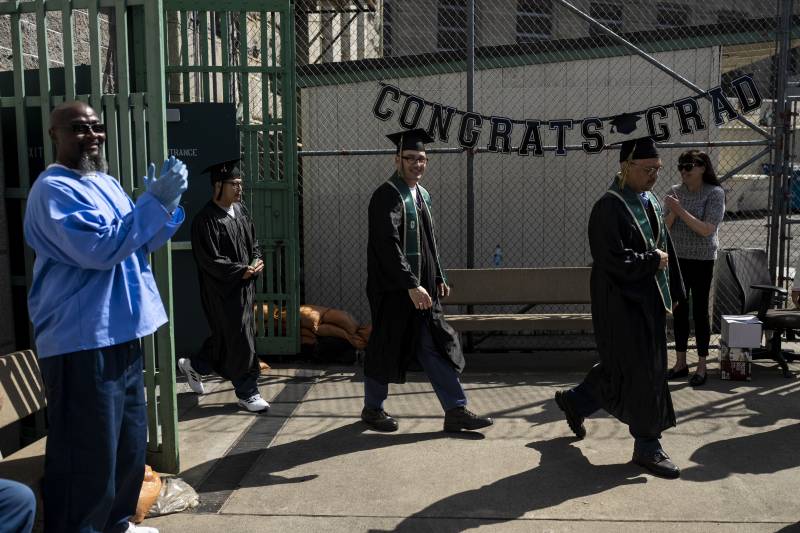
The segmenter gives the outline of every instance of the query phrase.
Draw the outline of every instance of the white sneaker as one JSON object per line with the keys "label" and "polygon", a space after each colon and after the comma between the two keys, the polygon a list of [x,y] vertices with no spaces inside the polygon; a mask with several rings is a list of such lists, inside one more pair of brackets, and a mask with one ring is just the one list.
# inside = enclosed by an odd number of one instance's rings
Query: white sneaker
{"label": "white sneaker", "polygon": [[181,371],[186,377],[189,385],[193,392],[201,395],[205,392],[203,383],[202,382],[202,376],[193,369],[189,358],[178,358],[178,366]]}
{"label": "white sneaker", "polygon": [[260,396],[261,395],[257,393],[252,396],[246,399],[239,399],[237,403],[241,407],[251,412],[256,413],[266,412],[270,407],[269,403]]}
{"label": "white sneaker", "polygon": [[159,533],[158,529],[151,527],[142,526],[138,526],[131,522],[129,522],[128,528],[125,533]]}

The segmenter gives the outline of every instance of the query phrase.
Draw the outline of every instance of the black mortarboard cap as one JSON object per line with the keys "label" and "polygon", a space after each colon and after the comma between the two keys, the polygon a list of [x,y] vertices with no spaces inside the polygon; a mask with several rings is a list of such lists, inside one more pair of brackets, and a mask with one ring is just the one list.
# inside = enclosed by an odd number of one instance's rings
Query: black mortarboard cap
{"label": "black mortarboard cap", "polygon": [[217,182],[235,178],[242,176],[238,164],[241,158],[237,158],[223,161],[210,165],[201,172],[204,173],[209,173],[212,185]]}
{"label": "black mortarboard cap", "polygon": [[407,130],[387,135],[387,138],[396,144],[398,154],[403,150],[425,151],[425,144],[434,142],[434,138],[423,129],[417,128],[418,129]]}
{"label": "black mortarboard cap", "polygon": [[611,129],[611,133],[614,133],[615,127],[617,132],[623,134],[630,134],[637,129],[637,123],[641,118],[640,114],[630,113],[626,113],[612,117],[610,121]]}
{"label": "black mortarboard cap", "polygon": [[652,137],[644,137],[642,138],[627,140],[621,144],[619,162],[639,159],[659,158],[659,154]]}

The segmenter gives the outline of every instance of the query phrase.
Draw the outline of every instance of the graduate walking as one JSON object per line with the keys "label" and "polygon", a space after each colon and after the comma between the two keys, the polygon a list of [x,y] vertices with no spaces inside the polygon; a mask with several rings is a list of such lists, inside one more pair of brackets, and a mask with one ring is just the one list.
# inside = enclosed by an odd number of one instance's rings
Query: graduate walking
{"label": "graduate walking", "polygon": [[683,299],[684,290],[680,272],[657,197],[651,192],[662,166],[655,144],[650,137],[623,142],[620,152],[621,171],[613,180],[608,190],[594,205],[589,219],[589,242],[593,260],[590,285],[593,324],[600,360],[589,372],[581,384],[571,390],[556,392],[555,399],[560,409],[564,411],[570,428],[581,439],[586,435],[583,419],[602,408],[627,425],[634,440],[633,462],[662,477],[677,478],[681,473],[660,445],[661,432],[677,424],[666,377],[667,370],[666,314],[673,311],[673,303]]}
{"label": "graduate walking", "polygon": [[365,404],[360,418],[376,431],[396,431],[399,423],[383,410],[389,383],[404,383],[409,366],[416,362],[424,369],[445,412],[444,431],[476,430],[493,424],[492,418],[478,416],[467,409],[467,398],[457,376],[464,369],[464,359],[457,333],[445,321],[439,298],[448,295],[450,291],[439,259],[430,195],[419,183],[423,176],[428,162],[424,144],[434,141],[424,130],[416,129],[387,136],[397,147],[394,174],[373,193],[369,206],[368,267],[367,291],[373,327],[365,357]]}
{"label": "graduate walking", "polygon": [[231,381],[240,407],[250,412],[261,413],[269,409],[269,403],[260,396],[256,381],[260,373],[259,361],[255,351],[255,320],[254,316],[255,284],[264,266],[253,223],[241,201],[243,188],[242,174],[235,159],[218,163],[204,170],[210,174],[213,197],[193,219],[191,237],[193,254],[198,267],[202,305],[211,333],[196,356],[179,359],[178,365],[194,392],[204,394],[202,376],[214,372]]}

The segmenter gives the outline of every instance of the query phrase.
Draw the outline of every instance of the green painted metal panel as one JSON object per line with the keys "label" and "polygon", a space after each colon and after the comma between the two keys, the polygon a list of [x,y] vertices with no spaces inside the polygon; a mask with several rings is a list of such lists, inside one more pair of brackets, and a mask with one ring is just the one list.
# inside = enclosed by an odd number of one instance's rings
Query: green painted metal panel
{"label": "green painted metal panel", "polygon": [[69,99],[74,99],[76,95],[74,65],[73,30],[73,24],[72,9],[70,4],[64,4],[62,8],[62,24],[63,46],[63,57],[65,76],[65,97]]}
{"label": "green painted metal panel", "polygon": [[[183,90],[179,92],[186,101],[220,101],[237,103],[242,163],[248,193],[246,198],[265,257],[265,273],[258,280],[256,302],[256,348],[259,354],[297,353],[300,347],[299,324],[299,234],[296,145],[293,9],[290,0],[276,1],[263,0],[228,2],[164,0],[167,17],[183,10],[199,10],[197,28],[184,25],[178,40],[174,36],[166,42],[193,43],[182,45],[181,54],[166,54],[171,60],[165,67],[166,74],[180,74]],[[214,20],[214,31],[207,31],[206,16]],[[213,90],[206,91],[203,85],[210,76]],[[189,84],[199,84],[201,91],[188,91]],[[205,50],[207,46],[214,52],[210,59]]]}
{"label": "green painted metal panel", "polygon": [[[52,107],[70,99],[77,99],[90,104],[102,116],[108,127],[106,154],[112,173],[119,178],[126,191],[133,194],[149,160],[159,162],[166,155],[163,41],[163,7],[160,0],[37,0],[33,2],[0,2],[0,14],[10,14],[13,78],[13,95],[0,97],[0,107],[13,108],[16,127],[19,186],[3,192],[7,201],[20,201],[22,216],[31,181],[28,151],[29,133],[41,134],[44,164],[54,160],[52,141],[47,133]],[[148,407],[148,462],[161,472],[177,472],[179,468],[173,332],[169,324],[142,341],[145,351],[145,378]],[[77,9],[87,10],[89,22],[89,60],[88,93],[78,95],[74,51],[73,13]],[[102,44],[106,36],[101,33],[101,8],[109,8],[115,20],[115,68],[114,85],[119,93],[104,94]],[[21,16],[30,12],[35,18],[36,38],[38,94],[27,94]],[[172,311],[170,248],[166,246],[154,255],[151,262],[161,295],[170,318]],[[63,49],[63,94],[53,94],[50,49]],[[16,275],[13,281],[31,286],[32,250],[26,249],[26,275],[24,281]],[[62,25],[60,41],[57,32],[48,33],[48,16],[51,12],[60,18]],[[40,132],[30,131],[27,110],[32,109],[41,117]]]}
{"label": "green painted metal panel", "polygon": [[[155,408],[159,418],[160,436],[160,448],[157,453],[151,451],[149,455],[157,459],[163,471],[175,473],[179,471],[179,458],[177,412],[177,402],[175,390],[175,367],[172,292],[172,259],[170,242],[153,254],[153,265],[157,283],[169,321],[156,332],[157,357],[157,381],[160,393]],[[164,38],[148,39],[146,52],[147,66],[147,104],[148,144],[149,160],[159,162],[164,160],[167,154],[166,137],[166,101],[164,61]],[[159,36],[164,36],[163,6],[160,0],[153,0],[145,5],[145,17],[150,31]]]}
{"label": "green painted metal panel", "polygon": [[[103,95],[102,99],[104,116],[104,121],[107,127],[107,132],[106,155],[108,162],[110,175],[115,176],[120,176],[119,152],[118,147],[119,143],[118,128],[118,114],[116,110],[115,99],[114,95]],[[130,194],[130,190],[126,185],[126,181],[120,178],[121,183],[126,191]]]}
{"label": "green painted metal panel", "polygon": [[[207,67],[209,64],[209,48],[208,17],[208,13],[204,11],[197,14],[200,20],[199,27],[200,55],[201,65]],[[201,74],[201,79],[202,97],[204,101],[210,101],[210,90],[209,79],[210,73],[205,72]]]}
{"label": "green painted metal panel", "polygon": [[[49,58],[48,40],[47,23],[44,0],[37,0],[37,10],[36,17],[39,34],[37,40],[37,48],[39,56],[39,82],[41,103],[40,108],[42,120],[42,131],[45,132],[49,131],[51,109],[48,95],[50,95]],[[49,135],[43,134],[43,151],[45,164],[47,165],[53,162],[53,145]]]}

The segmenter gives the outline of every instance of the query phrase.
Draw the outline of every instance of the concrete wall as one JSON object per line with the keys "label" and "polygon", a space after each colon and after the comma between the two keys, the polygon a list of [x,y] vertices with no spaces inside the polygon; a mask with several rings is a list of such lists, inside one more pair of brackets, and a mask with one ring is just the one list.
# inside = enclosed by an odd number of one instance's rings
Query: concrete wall
{"label": "concrete wall", "polygon": [[[541,158],[496,154],[476,155],[475,183],[476,191],[476,267],[489,267],[496,244],[500,244],[504,253],[503,267],[584,266],[591,260],[585,233],[590,207],[607,187],[618,168],[617,151],[591,155],[578,151],[559,158],[551,152]],[[371,192],[392,173],[392,156],[303,157],[304,265],[306,302],[346,308],[363,320],[369,317],[364,292],[366,277],[367,208]],[[666,103],[690,95],[690,91],[636,56],[624,56],[610,58],[487,70],[477,72],[475,110],[485,115],[547,119],[606,116]],[[372,106],[380,88],[373,82],[303,89],[300,103],[303,150],[342,149],[384,149],[392,147],[383,135],[400,129],[395,117],[383,123],[372,116]],[[466,267],[466,158],[461,154],[433,154],[423,183],[432,194],[443,262],[447,268]],[[465,109],[466,85],[463,73],[385,80],[423,98]],[[656,54],[658,58],[704,88],[720,83],[719,48],[711,48]],[[660,195],[679,178],[674,168],[679,151],[674,150],[663,151],[665,170],[656,189]],[[706,132],[681,138],[673,115],[673,140],[715,140],[720,131],[712,125]],[[568,133],[567,144],[581,143],[579,129]],[[511,144],[518,145],[523,131],[515,129]],[[554,144],[554,135],[543,129],[546,145]],[[488,128],[484,126],[480,146],[488,143]],[[458,146],[454,140],[433,147]],[[703,117],[709,117],[707,105],[701,103]],[[451,130],[453,140],[458,130]]]}

